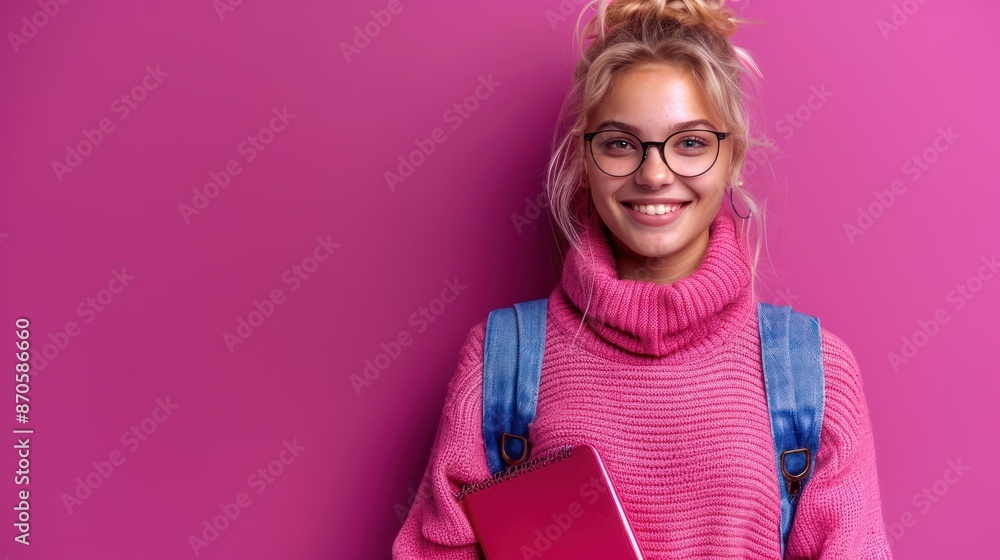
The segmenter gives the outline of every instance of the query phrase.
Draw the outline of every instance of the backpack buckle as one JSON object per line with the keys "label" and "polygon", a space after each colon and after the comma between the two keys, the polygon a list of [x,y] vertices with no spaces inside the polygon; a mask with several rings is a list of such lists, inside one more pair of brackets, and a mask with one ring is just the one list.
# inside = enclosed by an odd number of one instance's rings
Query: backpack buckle
{"label": "backpack buckle", "polygon": [[[807,476],[811,467],[811,456],[808,448],[798,448],[800,449],[787,450],[783,452],[780,457],[780,463],[783,477],[788,481],[788,493],[791,495],[798,495],[801,489],[801,480]],[[805,465],[798,474],[794,474],[790,473],[786,464],[787,456],[796,453],[805,453]]]}
{"label": "backpack buckle", "polygon": [[[512,466],[517,465],[523,462],[527,459],[529,452],[529,443],[526,438],[505,432],[502,436],[500,448],[502,457],[506,463]],[[522,452],[519,458],[511,458],[507,453],[507,446],[508,438],[513,438],[521,441],[522,447]]]}

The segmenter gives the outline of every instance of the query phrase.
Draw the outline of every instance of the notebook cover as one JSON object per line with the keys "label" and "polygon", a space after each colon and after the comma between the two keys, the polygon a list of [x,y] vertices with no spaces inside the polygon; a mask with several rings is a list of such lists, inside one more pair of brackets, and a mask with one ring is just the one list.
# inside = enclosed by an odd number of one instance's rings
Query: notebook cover
{"label": "notebook cover", "polygon": [[642,560],[641,552],[597,450],[589,444],[565,447],[506,470],[475,485],[463,487],[459,497],[487,560],[522,560],[532,558],[551,560],[594,558],[610,560]]}

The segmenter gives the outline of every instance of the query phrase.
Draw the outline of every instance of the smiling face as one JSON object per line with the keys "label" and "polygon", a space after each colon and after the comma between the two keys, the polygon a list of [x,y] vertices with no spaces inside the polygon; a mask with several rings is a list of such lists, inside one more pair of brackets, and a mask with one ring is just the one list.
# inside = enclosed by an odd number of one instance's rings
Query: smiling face
{"label": "smiling face", "polygon": [[[644,163],[633,174],[623,177],[613,177],[603,172],[595,163],[590,147],[585,147],[584,158],[588,184],[596,211],[611,233],[612,244],[618,263],[619,278],[631,278],[662,283],[672,283],[688,275],[698,267],[707,249],[709,236],[708,228],[720,209],[732,157],[732,139],[726,137],[719,145],[718,158],[708,171],[694,177],[683,177],[676,174],[667,166],[655,147],[649,147]],[[690,129],[700,129],[724,132],[728,130],[690,73],[673,65],[645,65],[625,71],[588,120],[588,132],[612,129],[630,131],[642,141],[662,141],[675,132]],[[682,134],[672,137],[665,150],[680,154],[698,147],[698,140]],[[668,211],[680,201],[683,205],[672,212],[656,216],[646,215],[634,209],[636,203],[664,204]],[[614,142],[607,147],[619,151],[628,143]],[[592,143],[594,151],[600,149],[596,137]]]}

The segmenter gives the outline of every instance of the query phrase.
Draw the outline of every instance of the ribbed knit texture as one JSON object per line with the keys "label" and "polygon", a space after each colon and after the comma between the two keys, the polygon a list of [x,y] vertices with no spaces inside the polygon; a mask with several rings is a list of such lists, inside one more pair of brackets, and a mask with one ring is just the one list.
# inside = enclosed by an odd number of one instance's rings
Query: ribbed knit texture
{"label": "ribbed knit texture", "polygon": [[[608,233],[596,218],[583,236],[584,252],[567,254],[561,283],[550,295],[545,349],[535,421],[530,425],[533,458],[563,445],[589,443],[599,450],[646,559],[727,558],[780,558],[778,482],[762,370],[756,303],[751,291],[748,248],[737,241],[735,223],[722,211],[712,223],[706,258],[691,275],[671,285],[619,279]],[[891,559],[882,516],[872,432],[860,373],[852,351],[836,336],[822,328],[822,346],[826,393],[820,446],[812,477],[800,499],[786,558]],[[450,383],[429,461],[415,500],[391,550],[393,559],[475,559],[484,557],[456,495],[462,485],[489,477],[482,433],[482,374],[486,319],[469,331]]]}

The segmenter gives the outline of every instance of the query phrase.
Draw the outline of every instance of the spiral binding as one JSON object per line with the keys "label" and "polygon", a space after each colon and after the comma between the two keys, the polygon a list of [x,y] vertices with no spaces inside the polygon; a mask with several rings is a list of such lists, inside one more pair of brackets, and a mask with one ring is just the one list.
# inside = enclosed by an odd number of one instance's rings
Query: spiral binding
{"label": "spiral binding", "polygon": [[549,464],[561,461],[572,456],[572,445],[566,445],[544,456],[534,458],[523,463],[511,466],[498,472],[494,475],[476,483],[463,485],[460,493],[456,496],[457,500],[461,500],[468,495],[500,483]]}

